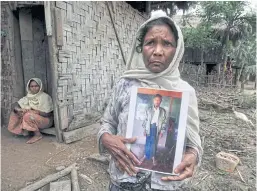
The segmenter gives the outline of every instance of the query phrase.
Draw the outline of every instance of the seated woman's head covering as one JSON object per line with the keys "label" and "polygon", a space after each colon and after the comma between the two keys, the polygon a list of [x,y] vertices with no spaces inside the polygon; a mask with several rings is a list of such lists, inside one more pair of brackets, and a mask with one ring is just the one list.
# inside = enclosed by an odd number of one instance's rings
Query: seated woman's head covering
{"label": "seated woman's head covering", "polygon": [[[188,83],[184,81],[180,78],[180,74],[178,69],[179,65],[184,53],[184,42],[182,33],[180,28],[171,18],[167,16],[165,12],[158,10],[160,11],[153,12],[151,18],[141,25],[138,31],[135,39],[132,46],[132,50],[130,55],[128,59],[126,67],[127,69],[124,73],[124,75],[120,78],[136,79],[140,81],[141,83],[146,84],[150,87],[156,87],[156,85],[162,89],[173,90],[186,90],[190,92],[190,98],[188,111],[187,130],[188,146],[197,146],[201,155],[202,151],[201,142],[199,134],[199,122],[198,111],[197,100],[194,89]],[[162,72],[156,73],[151,72],[150,70],[146,68],[143,60],[143,56],[141,52],[137,51],[138,39],[141,35],[147,24],[153,21],[161,18],[165,18],[169,22],[168,24],[173,31],[173,33],[177,40],[177,45],[175,54],[172,60],[167,69],[163,70]]]}
{"label": "seated woman's head covering", "polygon": [[[18,103],[22,109],[32,109],[47,113],[53,111],[53,103],[51,97],[47,94],[43,92],[43,86],[42,81],[38,78],[31,78],[28,82],[26,87],[27,93],[27,95],[19,100]],[[29,86],[31,82],[31,81],[35,81],[40,87],[39,92],[35,94],[32,94],[32,93]]]}

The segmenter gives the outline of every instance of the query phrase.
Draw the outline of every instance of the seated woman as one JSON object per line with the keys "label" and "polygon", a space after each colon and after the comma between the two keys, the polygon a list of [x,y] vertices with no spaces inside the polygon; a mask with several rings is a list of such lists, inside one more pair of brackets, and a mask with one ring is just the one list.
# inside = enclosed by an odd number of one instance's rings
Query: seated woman
{"label": "seated woman", "polygon": [[34,133],[34,136],[25,143],[31,144],[42,139],[42,135],[39,130],[45,128],[50,128],[53,124],[53,107],[52,98],[47,94],[43,92],[43,88],[41,80],[37,78],[33,78],[28,81],[27,86],[27,95],[19,100],[18,102],[14,104],[10,117],[8,126],[8,130],[13,133],[17,135],[22,135],[27,136],[29,131]]}

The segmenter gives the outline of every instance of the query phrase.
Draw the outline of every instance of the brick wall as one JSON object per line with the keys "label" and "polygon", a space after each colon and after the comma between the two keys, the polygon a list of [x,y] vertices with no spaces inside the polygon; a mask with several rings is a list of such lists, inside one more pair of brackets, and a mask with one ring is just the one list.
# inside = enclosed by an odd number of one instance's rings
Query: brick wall
{"label": "brick wall", "polygon": [[[125,68],[122,56],[105,2],[88,1],[82,2],[68,2],[56,2],[54,6],[61,11],[63,39],[63,46],[58,47],[58,51],[57,56],[58,60],[57,67],[58,78],[57,83],[58,87],[57,92],[61,118],[68,116],[70,123],[74,117],[85,116],[88,114],[96,112],[102,112],[105,102],[109,97],[112,92],[112,87],[115,82],[121,75]],[[113,13],[113,17],[118,34],[126,60],[132,44],[133,39],[138,28],[146,19],[137,11],[124,2],[113,2],[113,6],[109,5]],[[61,127],[66,127],[68,124],[62,124]]]}

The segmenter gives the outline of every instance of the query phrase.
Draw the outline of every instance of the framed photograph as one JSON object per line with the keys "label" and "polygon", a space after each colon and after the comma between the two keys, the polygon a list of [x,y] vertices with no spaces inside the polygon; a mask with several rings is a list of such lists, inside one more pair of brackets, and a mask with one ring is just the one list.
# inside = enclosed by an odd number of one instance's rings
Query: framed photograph
{"label": "framed photograph", "polygon": [[185,138],[187,115],[189,99],[189,92],[185,91],[170,91],[157,89],[133,87],[130,100],[130,104],[127,128],[126,138],[137,137],[137,139],[135,143],[127,145],[128,149],[137,157],[140,162],[140,165],[136,166],[137,168],[160,173],[172,175],[178,175],[173,172],[177,165],[181,162],[185,144]]}

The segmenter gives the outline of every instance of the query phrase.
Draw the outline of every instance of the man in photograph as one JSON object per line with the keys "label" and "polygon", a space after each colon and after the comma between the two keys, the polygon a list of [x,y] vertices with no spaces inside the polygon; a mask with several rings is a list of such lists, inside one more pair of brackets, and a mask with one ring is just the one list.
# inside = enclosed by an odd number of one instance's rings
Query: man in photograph
{"label": "man in photograph", "polygon": [[146,109],[146,117],[144,123],[143,121],[144,135],[145,137],[146,135],[145,152],[144,157],[140,160],[142,164],[142,162],[146,159],[148,160],[152,159],[154,167],[156,165],[156,161],[155,156],[156,154],[159,137],[162,137],[165,131],[166,121],[166,112],[164,108],[160,107],[162,100],[162,96],[158,94],[156,94],[153,99],[153,106],[150,107]]}

